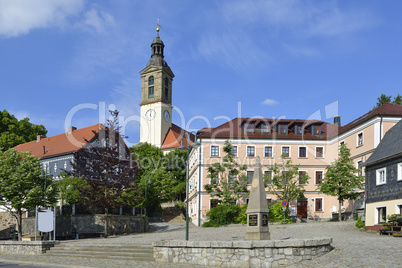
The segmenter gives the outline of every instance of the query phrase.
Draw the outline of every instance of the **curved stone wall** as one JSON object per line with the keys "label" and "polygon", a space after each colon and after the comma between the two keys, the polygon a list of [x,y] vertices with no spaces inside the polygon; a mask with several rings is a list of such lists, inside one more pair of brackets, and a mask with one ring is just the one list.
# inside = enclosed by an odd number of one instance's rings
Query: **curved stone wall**
{"label": "curved stone wall", "polygon": [[153,243],[154,249],[154,257],[156,261],[168,263],[179,263],[196,264],[210,266],[235,267],[275,267],[286,266],[323,255],[331,250],[332,238],[314,238],[310,239],[274,240],[250,241],[161,241]]}

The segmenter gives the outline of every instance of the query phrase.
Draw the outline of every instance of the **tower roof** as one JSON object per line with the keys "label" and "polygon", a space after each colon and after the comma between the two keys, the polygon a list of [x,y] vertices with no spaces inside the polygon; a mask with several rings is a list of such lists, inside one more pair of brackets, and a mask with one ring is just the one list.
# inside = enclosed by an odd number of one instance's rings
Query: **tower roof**
{"label": "tower roof", "polygon": [[151,58],[147,63],[146,67],[152,65],[164,67],[168,67],[168,65],[164,59],[164,44],[159,35],[159,28],[156,29],[157,33],[156,37],[153,41],[151,45]]}

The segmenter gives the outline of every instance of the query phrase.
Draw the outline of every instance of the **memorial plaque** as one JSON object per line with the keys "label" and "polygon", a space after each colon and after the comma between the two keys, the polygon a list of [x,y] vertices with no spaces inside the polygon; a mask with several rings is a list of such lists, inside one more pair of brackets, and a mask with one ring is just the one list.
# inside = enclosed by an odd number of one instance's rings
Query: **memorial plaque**
{"label": "memorial plaque", "polygon": [[258,218],[258,215],[249,215],[249,226],[258,226],[258,220],[257,222]]}
{"label": "memorial plaque", "polygon": [[262,222],[261,226],[268,226],[268,215],[266,214],[262,214]]}

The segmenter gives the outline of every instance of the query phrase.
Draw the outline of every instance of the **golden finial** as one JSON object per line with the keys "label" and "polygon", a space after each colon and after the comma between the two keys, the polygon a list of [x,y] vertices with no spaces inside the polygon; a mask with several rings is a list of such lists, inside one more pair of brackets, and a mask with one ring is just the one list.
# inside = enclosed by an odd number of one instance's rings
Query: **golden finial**
{"label": "golden finial", "polygon": [[157,23],[156,23],[158,27],[156,29],[157,32],[161,31],[159,30],[162,29],[162,27],[159,23],[159,19],[157,19]]}

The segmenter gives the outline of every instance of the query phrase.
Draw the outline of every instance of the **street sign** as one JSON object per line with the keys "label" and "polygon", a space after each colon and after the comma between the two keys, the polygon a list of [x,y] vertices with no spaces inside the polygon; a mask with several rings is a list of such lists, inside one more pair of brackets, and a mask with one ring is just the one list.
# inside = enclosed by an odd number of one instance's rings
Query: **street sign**
{"label": "street sign", "polygon": [[285,206],[283,207],[287,206],[287,201],[285,200],[282,201],[282,206]]}

